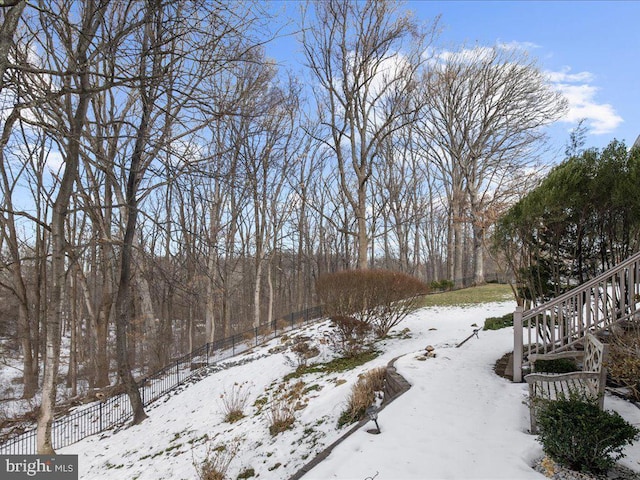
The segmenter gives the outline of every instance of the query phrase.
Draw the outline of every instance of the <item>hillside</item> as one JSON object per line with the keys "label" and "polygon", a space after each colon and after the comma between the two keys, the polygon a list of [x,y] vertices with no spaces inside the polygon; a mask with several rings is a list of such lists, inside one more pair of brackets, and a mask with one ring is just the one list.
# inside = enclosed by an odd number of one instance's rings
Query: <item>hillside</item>
{"label": "hillside", "polygon": [[[148,412],[150,417],[141,425],[86,439],[59,452],[79,455],[80,479],[198,479],[196,468],[209,453],[212,459],[222,460],[226,453],[214,452],[219,446],[235,453],[229,464],[228,478],[287,479],[349,429],[336,429],[337,421],[351,389],[359,374],[399,357],[396,363],[398,370],[413,386],[410,390],[380,412],[378,421],[383,432],[379,435],[368,434],[372,422],[360,429],[336,448],[329,457],[306,475],[304,479],[339,479],[510,478],[545,478],[530,467],[543,451],[534,436],[528,434],[528,409],[523,403],[527,386],[510,382],[493,374],[494,362],[511,348],[512,329],[482,332],[459,348],[454,347],[473,332],[472,324],[481,325],[486,317],[502,315],[514,309],[512,301],[466,307],[429,307],[419,310],[399,326],[392,337],[379,344],[380,355],[366,364],[348,371],[310,373],[283,383],[284,376],[296,370],[295,356],[278,339],[246,355],[247,363],[218,372],[160,401]],[[295,401],[295,422],[291,428],[275,436],[269,433],[269,406],[274,397],[286,390]],[[326,362],[334,356],[326,340],[330,335],[330,325],[322,323],[297,334],[313,338],[321,353],[312,362]],[[223,421],[224,409],[222,395],[230,396],[246,392],[245,417],[232,424]],[[619,399],[607,397],[605,406],[616,410],[637,425],[640,417],[636,408]],[[623,464],[640,472],[640,446],[632,445]],[[427,345],[435,346],[436,358],[425,359],[420,355]]]}

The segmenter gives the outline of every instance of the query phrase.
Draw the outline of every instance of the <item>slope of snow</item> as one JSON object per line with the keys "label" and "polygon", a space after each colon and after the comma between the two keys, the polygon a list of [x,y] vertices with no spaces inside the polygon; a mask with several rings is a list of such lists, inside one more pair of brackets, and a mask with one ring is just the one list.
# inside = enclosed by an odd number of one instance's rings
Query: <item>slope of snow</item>
{"label": "slope of snow", "polygon": [[[512,329],[479,332],[479,338],[472,338],[458,349],[458,344],[472,333],[474,323],[481,327],[486,317],[499,316],[514,310],[513,301],[462,308],[428,308],[418,311],[397,327],[397,334],[378,345],[381,355],[367,364],[348,372],[307,374],[283,383],[284,376],[296,369],[295,356],[289,351],[280,351],[281,341],[277,339],[247,355],[247,363],[212,374],[203,380],[154,404],[143,424],[100,436],[90,437],[57,453],[79,455],[80,479],[198,479],[197,467],[209,454],[218,459],[211,449],[221,446],[237,450],[228,467],[228,479],[245,478],[251,471],[260,479],[287,479],[348,430],[336,428],[337,421],[352,387],[361,373],[386,364],[395,357],[398,371],[412,384],[412,388],[380,412],[378,422],[383,432],[378,436],[366,432],[375,425],[368,423],[335,448],[329,457],[305,475],[304,479],[450,479],[545,478],[530,467],[543,453],[534,436],[528,434],[528,409],[523,403],[527,396],[526,384],[514,384],[495,375],[493,367],[497,359],[512,349]],[[274,436],[269,433],[269,401],[296,387],[299,392],[293,428]],[[245,417],[232,425],[223,421],[224,410],[220,396],[240,390],[247,392]],[[334,355],[325,340],[332,330],[326,322],[306,329],[303,334],[313,337],[321,352],[312,362],[325,362]],[[604,407],[620,412],[628,421],[640,426],[640,410],[622,400],[607,396]],[[640,472],[640,445],[634,444],[626,450],[627,456],[621,463]],[[418,359],[428,344],[435,347],[436,358]],[[398,333],[408,327],[410,338]]]}

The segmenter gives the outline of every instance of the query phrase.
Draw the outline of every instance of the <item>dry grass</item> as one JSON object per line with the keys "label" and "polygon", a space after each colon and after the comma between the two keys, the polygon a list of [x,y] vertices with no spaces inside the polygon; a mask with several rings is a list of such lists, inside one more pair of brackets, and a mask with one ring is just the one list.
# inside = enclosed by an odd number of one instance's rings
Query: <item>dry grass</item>
{"label": "dry grass", "polygon": [[353,387],[347,402],[347,406],[340,416],[338,423],[338,427],[354,423],[364,418],[367,408],[375,402],[375,393],[384,390],[384,381],[386,374],[386,367],[380,367],[375,369],[371,370],[360,376],[357,382]]}
{"label": "dry grass", "polygon": [[209,443],[205,458],[201,463],[197,465],[194,459],[194,465],[198,480],[227,480],[227,472],[232,461],[238,453],[240,445],[240,440],[235,439],[226,445],[219,445],[214,447]]}
{"label": "dry grass", "polygon": [[248,399],[249,392],[245,383],[241,384],[235,383],[232,387],[230,392],[226,392],[220,395],[224,417],[224,421],[231,423],[238,421],[244,417],[244,412]]}
{"label": "dry grass", "polygon": [[272,436],[275,436],[285,431],[291,427],[295,421],[294,409],[290,406],[289,399],[282,397],[273,400],[267,413],[267,417],[269,424],[269,431]]}
{"label": "dry grass", "polygon": [[640,401],[640,329],[636,326],[630,330],[616,334],[613,341],[610,345],[610,352],[607,367],[612,378],[618,383],[628,388],[631,398],[636,401]]}

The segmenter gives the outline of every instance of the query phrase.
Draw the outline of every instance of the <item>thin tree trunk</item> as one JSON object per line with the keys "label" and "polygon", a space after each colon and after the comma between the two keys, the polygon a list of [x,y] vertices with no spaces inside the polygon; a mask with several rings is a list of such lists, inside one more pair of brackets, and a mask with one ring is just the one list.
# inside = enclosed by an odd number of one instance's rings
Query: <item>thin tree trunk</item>
{"label": "thin tree trunk", "polygon": [[260,257],[256,260],[255,277],[256,275],[253,295],[254,297],[253,326],[255,328],[260,327],[260,308],[261,304],[260,300],[261,286],[263,265],[263,261]]}
{"label": "thin tree trunk", "polygon": [[11,256],[11,271],[13,288],[18,301],[18,328],[21,347],[23,355],[23,399],[33,398],[37,389],[37,370],[34,366],[34,361],[37,367],[37,355],[34,359],[32,335],[31,329],[32,321],[32,312],[23,275],[21,259],[11,196],[12,187],[9,182],[9,177],[5,169],[5,163],[4,152],[9,140],[13,127],[19,116],[19,110],[14,109],[6,119],[0,142],[0,169],[2,176],[2,190],[5,194],[4,197],[3,208],[5,212],[5,227],[8,234],[6,237],[8,249]]}
{"label": "thin tree trunk", "polygon": [[484,252],[483,248],[484,238],[484,229],[480,226],[474,225],[473,230],[473,240],[474,250],[473,254],[474,264],[474,285],[481,285],[485,283],[484,266]]}
{"label": "thin tree trunk", "polygon": [[[67,245],[65,234],[65,225],[74,184],[78,173],[81,134],[85,123],[90,98],[89,89],[89,73],[82,70],[79,74],[80,90],[77,108],[72,120],[69,135],[64,173],[59,188],[57,197],[53,205],[51,224],[52,252],[51,265],[51,279],[52,283],[50,301],[51,308],[48,317],[46,336],[46,352],[41,405],[37,428],[37,450],[40,455],[54,454],[51,432],[56,399],[61,337],[62,302],[66,279],[65,256]],[[86,36],[81,34],[78,47],[77,64],[86,69],[87,62],[86,53],[90,43],[91,36],[88,31]],[[90,16],[94,14],[89,7],[86,14]]]}
{"label": "thin tree trunk", "polygon": [[116,299],[116,352],[118,367],[118,374],[130,401],[133,413],[133,419],[132,424],[139,424],[147,417],[143,405],[138,387],[132,375],[129,354],[127,329],[130,323],[130,299],[132,267],[132,253],[135,237],[138,209],[137,192],[140,180],[143,150],[149,126],[150,106],[146,97],[142,103],[142,114],[135,145],[131,158],[130,167],[126,189],[126,221],[123,242],[121,249],[120,274]]}

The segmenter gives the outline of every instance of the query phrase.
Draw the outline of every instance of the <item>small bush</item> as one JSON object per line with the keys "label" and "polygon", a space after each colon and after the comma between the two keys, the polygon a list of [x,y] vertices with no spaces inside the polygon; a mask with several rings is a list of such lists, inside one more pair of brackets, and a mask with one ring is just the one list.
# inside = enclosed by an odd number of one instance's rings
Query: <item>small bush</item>
{"label": "small bush", "polygon": [[538,439],[547,455],[560,464],[571,469],[598,474],[606,473],[623,455],[622,448],[637,439],[640,430],[628,423],[618,413],[599,410],[597,402],[585,400],[574,394],[569,398],[561,398],[557,400],[544,402],[538,407],[537,418],[540,433]]}
{"label": "small bush", "polygon": [[325,311],[330,317],[352,317],[369,325],[379,338],[384,336],[419,305],[419,297],[429,292],[429,287],[422,281],[404,273],[372,269],[370,270],[349,270],[320,276],[316,284],[316,289]]}
{"label": "small bush", "polygon": [[566,373],[578,371],[578,367],[574,359],[566,358],[559,358],[561,359],[543,360],[537,360],[535,363],[535,369],[536,373]]}
{"label": "small bush", "polygon": [[228,471],[230,464],[237,454],[240,446],[240,440],[236,438],[227,445],[219,445],[215,447],[208,443],[205,459],[200,464],[196,464],[195,459],[193,463],[196,470],[196,475],[199,480],[226,480]]}
{"label": "small bush", "polygon": [[330,318],[336,329],[336,334],[330,337],[331,347],[342,356],[347,357],[353,357],[371,349],[370,338],[370,334],[372,330],[371,326],[366,322],[350,316],[337,315]]}
{"label": "small bush", "polygon": [[224,421],[231,423],[238,421],[244,417],[244,412],[247,402],[249,393],[244,384],[235,383],[228,394],[227,392],[220,395],[224,416]]}
{"label": "small bush", "polygon": [[375,393],[384,389],[384,381],[386,374],[386,367],[380,367],[369,371],[361,376],[353,387],[347,402],[347,406],[340,416],[338,422],[338,427],[354,423],[364,418],[367,408],[373,404],[375,400]]}
{"label": "small bush", "polygon": [[293,409],[286,398],[275,398],[272,402],[268,411],[267,416],[269,424],[269,431],[272,436],[275,436],[285,431],[291,427],[295,421],[295,417],[293,411]]}
{"label": "small bush", "polygon": [[628,388],[631,398],[635,401],[640,401],[640,331],[636,329],[616,335],[611,345],[609,359],[607,365],[612,379],[617,383]]}
{"label": "small bush", "polygon": [[501,317],[491,317],[486,319],[484,325],[484,330],[496,330],[513,326],[513,313],[509,313]]}
{"label": "small bush", "polygon": [[307,363],[308,359],[312,358],[319,355],[320,351],[318,347],[314,345],[311,347],[307,341],[299,341],[294,344],[291,348],[292,352],[296,355],[298,366],[303,365],[304,367]]}
{"label": "small bush", "polygon": [[432,290],[439,291],[446,291],[451,290],[454,286],[454,282],[450,280],[444,279],[439,281],[435,280],[430,283],[430,286]]}

